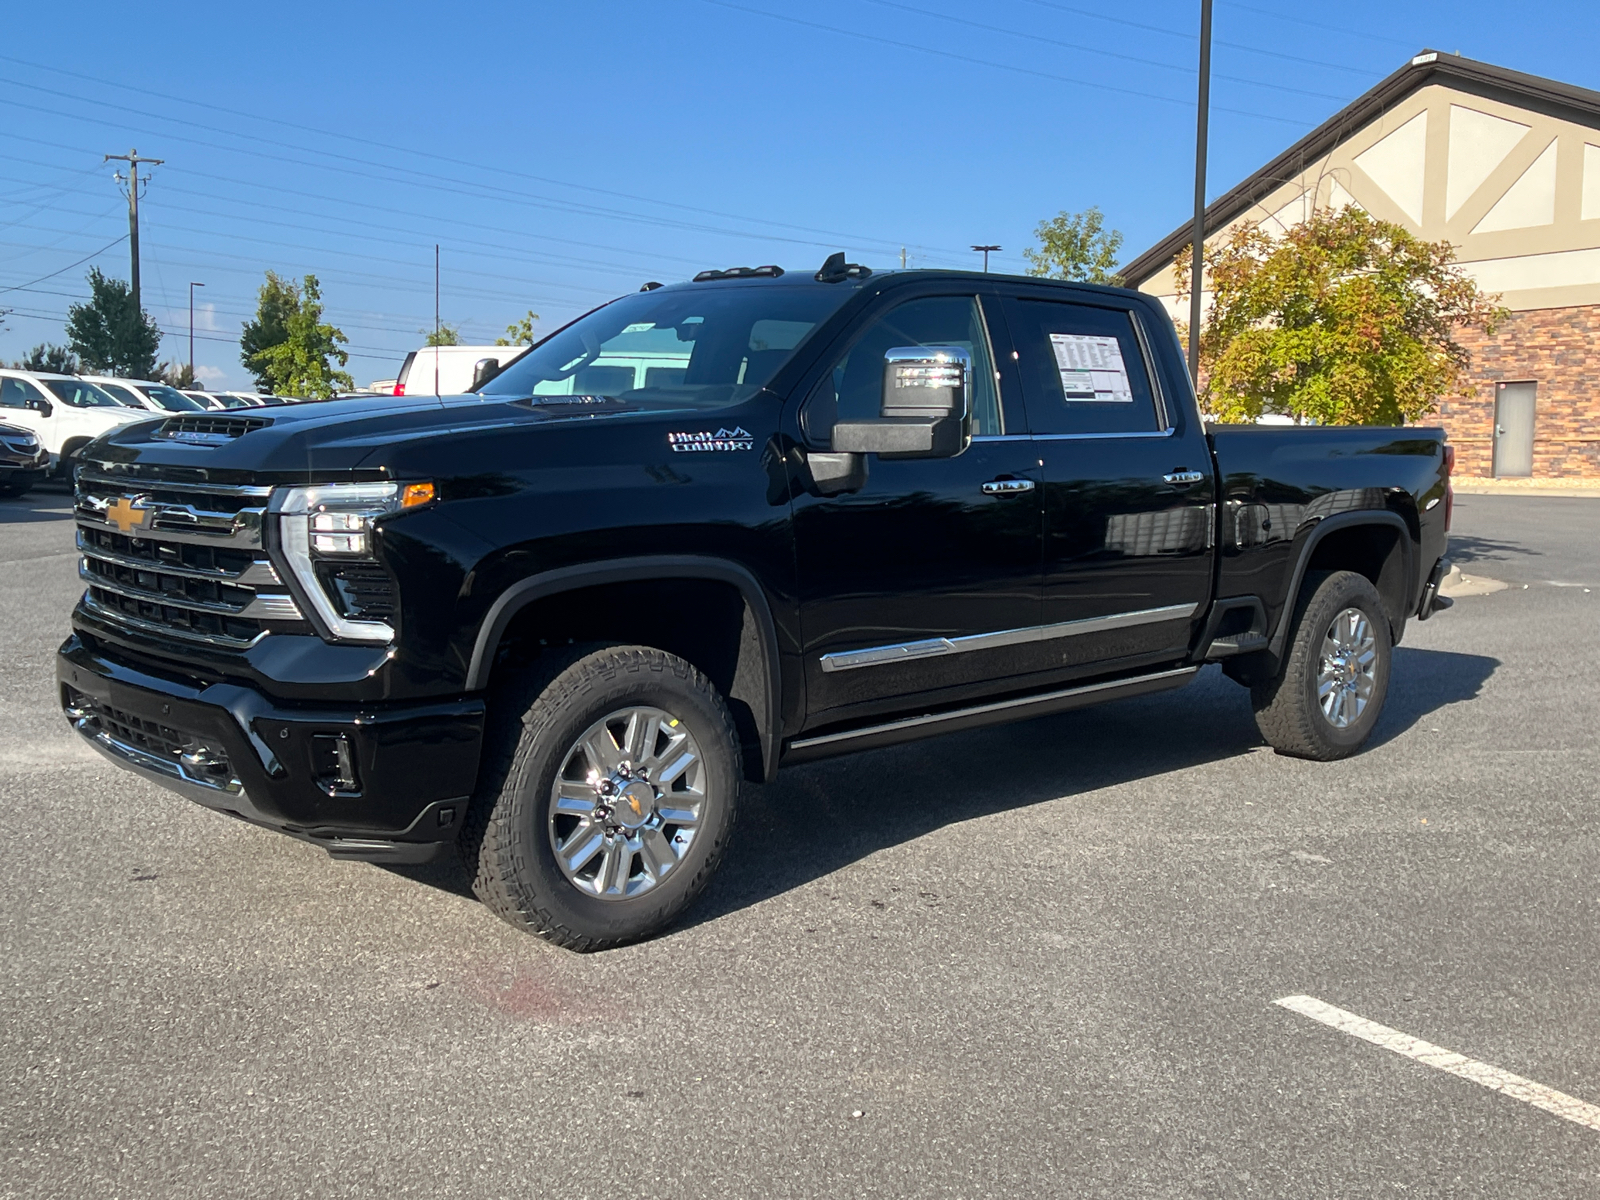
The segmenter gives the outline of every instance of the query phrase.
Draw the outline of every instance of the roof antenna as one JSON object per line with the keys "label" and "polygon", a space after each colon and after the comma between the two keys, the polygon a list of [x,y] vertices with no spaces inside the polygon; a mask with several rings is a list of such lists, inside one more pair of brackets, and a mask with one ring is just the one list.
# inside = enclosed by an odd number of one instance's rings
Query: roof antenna
{"label": "roof antenna", "polygon": [[829,256],[814,277],[817,281],[827,283],[836,283],[852,278],[865,278],[871,274],[870,268],[862,265],[847,262],[844,252],[835,252]]}

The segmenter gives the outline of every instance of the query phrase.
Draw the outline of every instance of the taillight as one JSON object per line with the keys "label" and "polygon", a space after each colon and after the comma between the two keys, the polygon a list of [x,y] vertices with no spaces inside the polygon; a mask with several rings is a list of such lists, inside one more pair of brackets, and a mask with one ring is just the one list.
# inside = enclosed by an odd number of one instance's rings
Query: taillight
{"label": "taillight", "polygon": [[392,394],[396,396],[402,396],[406,395],[404,382],[397,382],[394,387]]}
{"label": "taillight", "polygon": [[1455,448],[1447,442],[1443,447],[1443,459],[1445,475],[1445,532],[1450,531],[1453,514],[1453,490],[1452,479],[1455,462]]}

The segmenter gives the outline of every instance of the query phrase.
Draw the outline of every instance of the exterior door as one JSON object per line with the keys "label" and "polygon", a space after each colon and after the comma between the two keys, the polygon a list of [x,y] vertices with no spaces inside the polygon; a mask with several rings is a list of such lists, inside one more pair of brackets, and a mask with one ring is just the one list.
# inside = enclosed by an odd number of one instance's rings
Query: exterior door
{"label": "exterior door", "polygon": [[1533,451],[1537,384],[1532,382],[1497,383],[1495,409],[1495,430],[1493,448],[1493,472],[1496,477],[1527,477],[1533,474]]}
{"label": "exterior door", "polygon": [[[1038,461],[1025,441],[976,438],[954,458],[896,459],[865,455],[866,479],[860,489],[831,497],[808,492],[795,498],[793,511],[809,724],[813,726],[892,711],[909,697],[959,699],[1030,668],[1027,646],[1007,642],[1006,633],[1036,626],[1039,620],[1041,518]],[[938,295],[906,300],[869,319],[808,394],[800,415],[805,442],[816,450],[827,449],[835,420],[876,420],[880,410],[885,351],[896,347],[957,344],[971,353],[973,433],[996,436],[1005,430],[994,360],[982,309],[975,295]]]}
{"label": "exterior door", "polygon": [[1044,465],[1043,618],[1045,637],[1040,643],[1048,665],[1071,678],[1184,656],[1210,601],[1215,484],[1209,445],[1197,418],[1164,398],[1140,319],[1133,308],[1033,298],[1021,292],[1006,299],[1005,311],[1018,358],[1032,443]]}

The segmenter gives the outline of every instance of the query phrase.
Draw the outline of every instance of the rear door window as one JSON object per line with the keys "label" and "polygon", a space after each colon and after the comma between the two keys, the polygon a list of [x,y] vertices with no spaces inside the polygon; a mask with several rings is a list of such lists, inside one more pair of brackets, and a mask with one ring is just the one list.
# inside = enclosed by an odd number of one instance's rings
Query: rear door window
{"label": "rear door window", "polygon": [[1013,297],[1006,300],[1006,313],[1016,346],[1030,429],[1034,435],[1068,434],[1105,435],[1158,432],[1165,424],[1147,371],[1143,350],[1130,310],[1076,303]]}

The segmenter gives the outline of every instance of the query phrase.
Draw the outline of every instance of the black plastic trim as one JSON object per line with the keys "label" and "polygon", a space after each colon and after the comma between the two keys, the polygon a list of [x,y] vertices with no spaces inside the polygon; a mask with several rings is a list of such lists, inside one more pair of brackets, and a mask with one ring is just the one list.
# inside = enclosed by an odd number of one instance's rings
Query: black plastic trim
{"label": "black plastic trim", "polygon": [[[1301,548],[1287,590],[1277,626],[1271,633],[1269,651],[1276,657],[1281,657],[1304,575],[1317,544],[1326,536],[1343,529],[1362,526],[1393,526],[1398,532],[1403,558],[1403,571],[1408,597],[1415,575],[1413,563],[1416,551],[1410,528],[1402,517],[1394,512],[1370,510],[1340,514],[1324,518],[1312,529]],[[1404,601],[1398,619],[1403,626],[1406,615]],[[1395,617],[1390,615],[1391,625],[1395,625]]]}
{"label": "black plastic trim", "polygon": [[764,776],[770,782],[776,773],[781,743],[781,669],[775,624],[765,592],[750,570],[728,560],[688,555],[628,557],[554,569],[522,580],[506,589],[492,604],[477,633],[466,681],[467,690],[478,691],[488,686],[497,647],[512,619],[526,606],[551,595],[597,585],[667,578],[707,579],[735,585],[756,618],[766,669],[766,712],[759,728]]}

